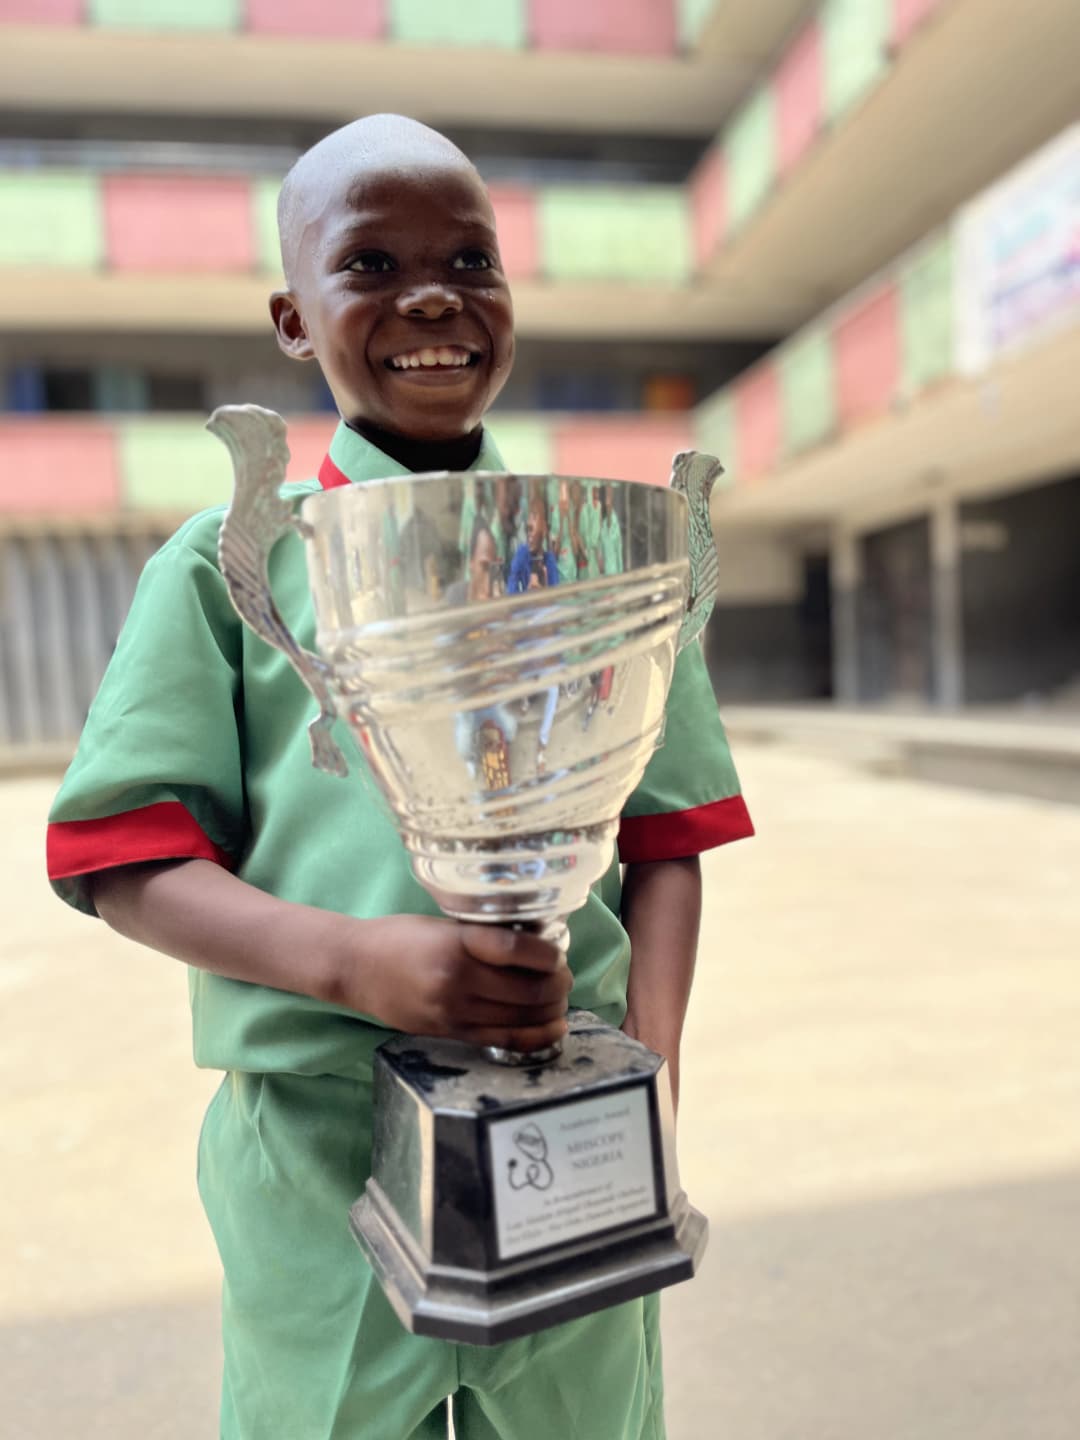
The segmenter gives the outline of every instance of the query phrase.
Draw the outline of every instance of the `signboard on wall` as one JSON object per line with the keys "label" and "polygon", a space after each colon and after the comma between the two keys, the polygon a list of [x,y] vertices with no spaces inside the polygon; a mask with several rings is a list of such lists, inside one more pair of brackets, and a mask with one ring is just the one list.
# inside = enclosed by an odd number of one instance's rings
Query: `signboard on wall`
{"label": "signboard on wall", "polygon": [[957,334],[960,365],[964,373],[977,374],[1006,353],[1017,351],[1080,318],[1080,124],[1069,129],[961,212],[957,229],[958,259],[956,274]]}

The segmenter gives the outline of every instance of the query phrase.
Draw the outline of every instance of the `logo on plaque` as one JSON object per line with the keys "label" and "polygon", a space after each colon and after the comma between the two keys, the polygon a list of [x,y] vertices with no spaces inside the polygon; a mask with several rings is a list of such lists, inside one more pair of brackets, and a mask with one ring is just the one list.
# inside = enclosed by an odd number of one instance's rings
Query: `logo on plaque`
{"label": "logo on plaque", "polygon": [[540,1190],[547,1190],[554,1181],[554,1173],[547,1159],[548,1149],[545,1137],[537,1124],[531,1121],[513,1134],[513,1143],[525,1158],[524,1165],[516,1155],[508,1159],[508,1180],[512,1189],[519,1190],[527,1186]]}

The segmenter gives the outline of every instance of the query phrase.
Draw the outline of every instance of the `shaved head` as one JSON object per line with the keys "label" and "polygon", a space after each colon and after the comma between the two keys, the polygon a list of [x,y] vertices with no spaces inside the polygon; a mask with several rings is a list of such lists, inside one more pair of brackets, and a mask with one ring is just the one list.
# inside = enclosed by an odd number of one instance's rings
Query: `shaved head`
{"label": "shaved head", "polygon": [[512,300],[502,267],[492,201],[474,165],[445,136],[409,118],[382,114],[365,117],[330,134],[297,160],[282,185],[278,214],[282,259],[288,288],[270,296],[270,310],[280,348],[292,359],[317,362],[345,422],[410,468],[424,446],[424,468],[460,468],[476,457],[485,412],[506,381],[514,354]]}
{"label": "shaved head", "polygon": [[283,181],[278,200],[277,216],[282,263],[288,285],[293,286],[298,270],[298,259],[305,225],[323,210],[329,197],[339,192],[344,183],[354,188],[368,171],[372,175],[391,169],[407,173],[431,168],[465,170],[479,181],[478,172],[464,153],[443,135],[418,121],[397,114],[376,114],[356,120],[326,136],[297,160]]}

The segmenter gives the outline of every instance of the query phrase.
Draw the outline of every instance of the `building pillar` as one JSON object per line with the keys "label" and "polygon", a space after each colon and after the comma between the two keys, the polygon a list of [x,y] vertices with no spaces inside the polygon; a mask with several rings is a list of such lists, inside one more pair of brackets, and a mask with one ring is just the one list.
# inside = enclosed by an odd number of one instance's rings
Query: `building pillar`
{"label": "building pillar", "polygon": [[941,496],[935,503],[930,516],[930,535],[932,570],[932,645],[935,706],[947,709],[960,708],[964,698],[960,521],[958,503],[953,496]]}
{"label": "building pillar", "polygon": [[831,598],[833,693],[836,703],[855,706],[859,699],[858,620],[857,604],[861,573],[858,536],[837,524],[833,529],[830,539],[830,578]]}

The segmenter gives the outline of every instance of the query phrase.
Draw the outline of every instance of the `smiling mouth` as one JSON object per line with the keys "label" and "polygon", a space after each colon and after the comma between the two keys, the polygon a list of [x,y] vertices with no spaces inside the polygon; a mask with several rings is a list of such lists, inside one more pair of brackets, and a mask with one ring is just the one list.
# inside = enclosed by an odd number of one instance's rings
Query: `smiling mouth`
{"label": "smiling mouth", "polygon": [[479,353],[460,346],[439,346],[435,347],[423,347],[397,354],[384,361],[385,367],[396,372],[422,371],[427,372],[452,372],[463,371],[479,363],[481,357]]}

